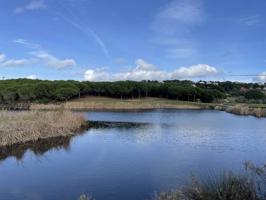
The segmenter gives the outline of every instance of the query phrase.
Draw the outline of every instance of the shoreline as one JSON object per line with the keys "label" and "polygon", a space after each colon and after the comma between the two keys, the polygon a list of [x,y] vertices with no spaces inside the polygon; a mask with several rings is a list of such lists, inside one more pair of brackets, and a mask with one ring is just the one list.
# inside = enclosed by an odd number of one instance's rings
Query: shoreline
{"label": "shoreline", "polygon": [[[75,136],[82,134],[86,130],[94,128],[94,129],[105,128],[103,129],[109,128],[107,129],[112,128],[127,129],[139,127],[145,127],[149,125],[148,123],[137,122],[133,122],[111,121],[91,121],[85,120],[77,126],[76,129],[70,131],[62,132],[56,132],[56,130],[50,134],[47,134],[47,132],[40,132],[41,135],[33,134],[26,134],[26,132],[22,132],[19,134],[23,134],[24,138],[23,139],[21,138],[17,140],[17,138],[14,139],[10,138],[11,140],[7,143],[3,143],[5,135],[3,135],[3,133],[0,129],[0,160],[3,155],[1,154],[6,154],[7,150],[13,149],[13,148],[18,150],[21,151],[22,149],[33,148],[35,143],[38,146],[43,145],[44,147],[43,143],[50,145],[54,145],[55,141],[60,142],[60,139],[70,139]],[[63,127],[59,127],[60,130]]]}
{"label": "shoreline", "polygon": [[[238,104],[233,105],[215,104],[208,104],[188,102],[182,102],[171,100],[152,99],[144,100],[132,100],[124,101],[104,98],[100,101],[92,100],[83,102],[75,101],[68,102],[61,104],[32,104],[30,111],[0,111],[0,147],[9,146],[17,144],[22,144],[36,141],[40,139],[47,139],[51,138],[73,136],[88,128],[92,128],[93,124],[98,127],[102,126],[105,127],[111,127],[124,126],[110,122],[100,122],[88,121],[85,118],[82,114],[74,111],[103,111],[136,112],[145,110],[164,109],[189,110],[216,110],[242,116],[253,116],[259,118],[266,117],[266,109],[263,107],[252,107],[248,105]],[[128,122],[129,128],[133,123]]]}
{"label": "shoreline", "polygon": [[30,106],[30,110],[57,110],[64,109],[74,111],[98,111],[129,112],[146,111],[158,109],[165,109],[188,110],[217,110],[226,112],[232,114],[243,116],[253,116],[259,118],[266,117],[266,105],[264,104],[259,105],[257,104],[222,103],[211,103],[189,102],[157,98],[130,99],[126,100],[117,99],[102,97],[88,97],[57,104],[33,104]]}

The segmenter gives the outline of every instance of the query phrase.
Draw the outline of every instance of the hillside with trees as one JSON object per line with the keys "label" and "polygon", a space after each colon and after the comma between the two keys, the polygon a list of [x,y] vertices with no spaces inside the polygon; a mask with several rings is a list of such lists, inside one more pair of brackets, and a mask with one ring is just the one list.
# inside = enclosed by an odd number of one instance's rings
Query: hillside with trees
{"label": "hillside with trees", "polygon": [[56,81],[40,80],[18,79],[14,79],[10,80],[0,80],[0,104],[3,105],[20,103],[24,102],[28,103],[33,102],[45,103],[61,101],[65,101],[90,95],[126,99],[149,97],[156,97],[186,101],[199,102],[207,103],[220,101],[228,97],[235,97],[243,101],[255,101],[263,103],[265,102],[265,85],[260,85],[256,83],[251,83],[221,82],[211,82],[201,81],[197,82],[187,81],[181,81],[177,80],[160,82],[156,81],[139,81],[141,82],[131,81],[103,82],[83,82],[68,80],[70,81]]}

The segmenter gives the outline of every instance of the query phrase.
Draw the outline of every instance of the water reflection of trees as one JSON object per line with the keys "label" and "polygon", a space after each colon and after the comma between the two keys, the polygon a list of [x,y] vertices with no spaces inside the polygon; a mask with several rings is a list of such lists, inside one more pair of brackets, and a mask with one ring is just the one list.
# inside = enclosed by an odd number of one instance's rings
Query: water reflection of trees
{"label": "water reflection of trees", "polygon": [[53,149],[59,150],[62,149],[68,150],[70,147],[71,137],[55,137],[57,138],[42,139],[34,142],[30,142],[22,144],[18,144],[5,147],[0,147],[0,161],[2,161],[10,157],[14,157],[18,160],[22,160],[25,154],[28,150],[32,151],[36,156],[41,156],[45,154],[47,152]]}

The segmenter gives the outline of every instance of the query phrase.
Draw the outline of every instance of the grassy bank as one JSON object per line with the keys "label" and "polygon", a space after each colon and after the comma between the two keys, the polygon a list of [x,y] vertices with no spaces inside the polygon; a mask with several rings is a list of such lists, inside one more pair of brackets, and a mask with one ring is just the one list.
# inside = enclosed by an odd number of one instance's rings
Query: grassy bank
{"label": "grassy bank", "polygon": [[0,112],[0,147],[5,146],[12,145],[20,143],[25,143],[31,141],[38,141],[36,140],[64,136],[70,136],[75,134],[82,126],[85,122],[85,118],[80,114],[74,113],[70,111],[60,110],[56,111],[34,111],[12,112],[4,111]]}
{"label": "grassy bank", "polygon": [[57,104],[32,104],[30,108],[32,110],[50,110],[59,109],[63,107],[70,110],[138,110],[157,109],[161,108],[170,109],[202,109],[210,106],[213,104],[209,104],[192,102],[179,101],[160,98],[152,98],[130,99],[124,100],[111,98],[90,96],[92,97],[88,97],[69,101],[65,103]]}

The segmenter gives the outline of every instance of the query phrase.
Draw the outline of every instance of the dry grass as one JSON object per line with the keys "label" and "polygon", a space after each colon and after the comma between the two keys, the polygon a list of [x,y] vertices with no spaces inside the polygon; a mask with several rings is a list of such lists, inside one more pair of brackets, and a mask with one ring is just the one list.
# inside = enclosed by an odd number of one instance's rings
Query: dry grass
{"label": "dry grass", "polygon": [[214,176],[210,177],[211,179],[203,181],[198,181],[194,178],[192,179],[192,183],[186,187],[181,188],[181,189],[169,192],[165,192],[161,193],[154,198],[154,200],[266,200],[266,165],[259,167],[255,165],[252,162],[248,161],[244,163],[245,169],[245,173],[238,175],[234,174],[230,172],[224,173],[224,175],[220,177]]}
{"label": "dry grass", "polygon": [[156,200],[265,200],[265,198],[261,198],[257,192],[256,187],[256,183],[248,177],[244,176],[229,174],[224,176],[221,180],[204,183],[198,182],[199,181],[194,181],[191,186],[183,188],[180,190],[174,191],[167,193],[162,193],[153,199]]}
{"label": "dry grass", "polygon": [[246,105],[236,105],[234,106],[230,106],[225,109],[226,112],[232,113],[238,115],[246,115],[244,116],[250,115],[255,116],[259,118],[264,117],[266,117],[266,109],[262,108],[252,108]]}
{"label": "dry grass", "polygon": [[196,103],[190,102],[186,102],[157,98],[153,98],[133,99],[123,100],[110,98],[98,97],[87,97],[89,98],[84,98],[77,100],[70,101],[62,104],[46,104],[48,105],[40,104],[32,104],[30,110],[54,110],[59,109],[62,107],[69,110],[131,110],[152,109],[157,109],[161,108],[170,109],[200,109],[204,108],[205,104]]}
{"label": "dry grass", "polygon": [[34,111],[12,112],[4,111],[0,112],[0,146],[4,146],[11,145],[19,143],[23,143],[31,141],[36,141],[40,139],[44,139],[53,137],[64,136],[70,136],[75,134],[81,127],[85,123],[85,119],[83,115],[71,112],[71,111],[60,110],[58,111]]}

